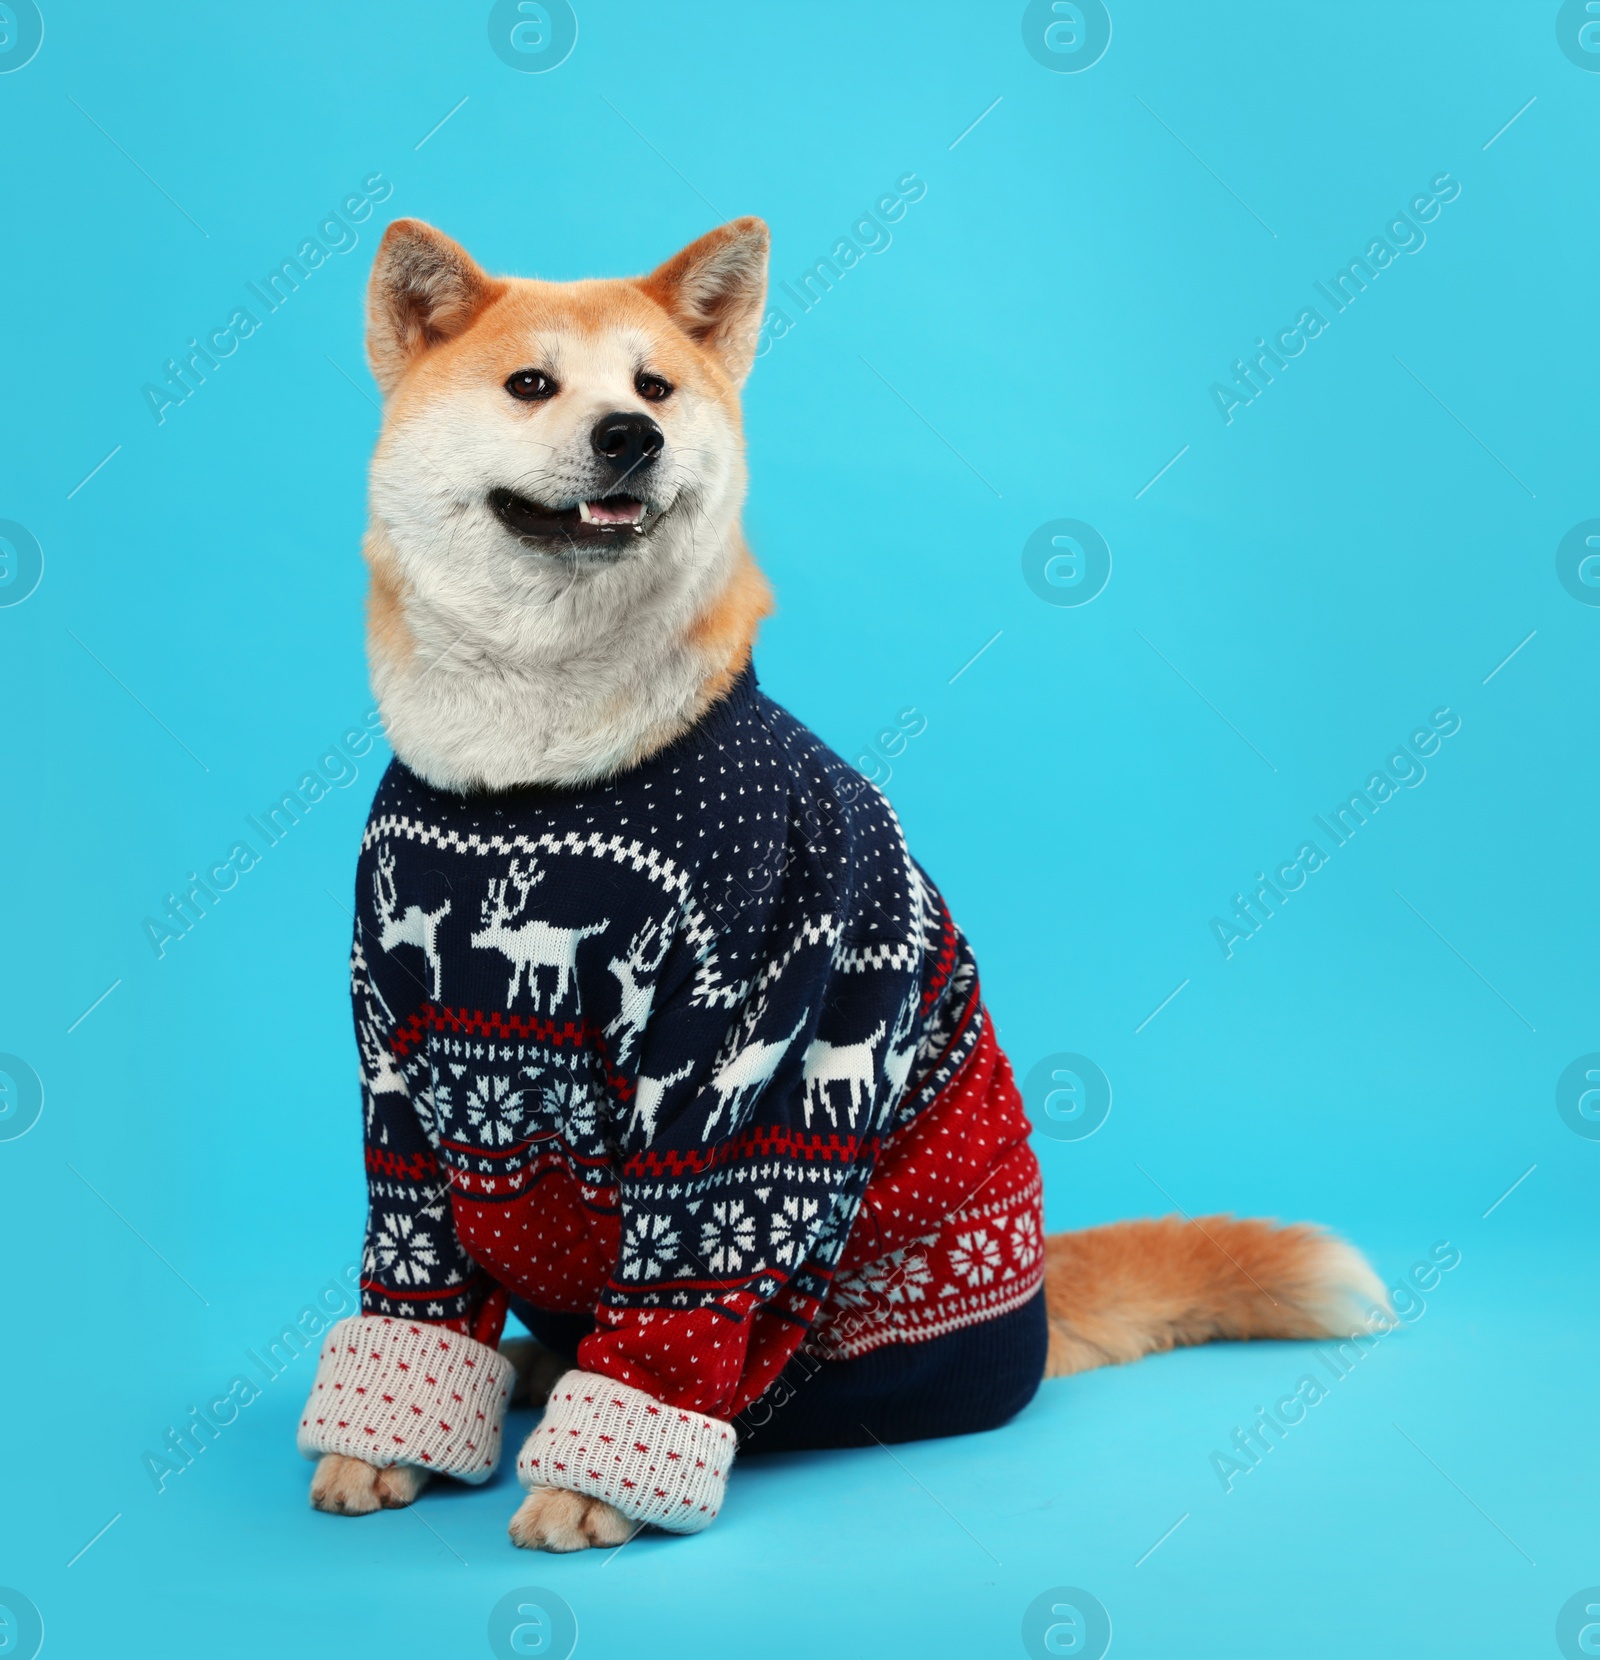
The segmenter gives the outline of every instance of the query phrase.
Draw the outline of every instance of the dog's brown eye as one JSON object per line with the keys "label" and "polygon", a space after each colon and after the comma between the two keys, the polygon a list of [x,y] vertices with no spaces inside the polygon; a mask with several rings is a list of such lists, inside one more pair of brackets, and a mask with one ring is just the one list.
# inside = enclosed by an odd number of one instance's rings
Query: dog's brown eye
{"label": "dog's brown eye", "polygon": [[636,377],[635,385],[638,394],[647,401],[656,402],[662,401],[670,395],[673,389],[672,385],[660,376],[647,373],[642,373]]}
{"label": "dog's brown eye", "polygon": [[558,386],[550,377],[541,371],[533,369],[525,369],[512,374],[505,383],[505,388],[513,397],[526,401],[535,401],[551,398],[558,390]]}

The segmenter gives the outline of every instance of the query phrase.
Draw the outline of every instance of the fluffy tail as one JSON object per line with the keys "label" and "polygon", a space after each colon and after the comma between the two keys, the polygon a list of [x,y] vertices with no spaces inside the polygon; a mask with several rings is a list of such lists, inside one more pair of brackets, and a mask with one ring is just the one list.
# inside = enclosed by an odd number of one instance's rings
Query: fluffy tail
{"label": "fluffy tail", "polygon": [[1050,1331],[1046,1376],[1062,1376],[1174,1348],[1218,1339],[1347,1337],[1355,1330],[1367,1330],[1373,1313],[1390,1309],[1386,1290],[1360,1251],[1312,1225],[1279,1226],[1271,1222],[1214,1216],[1185,1221],[1169,1215],[1051,1236],[1045,1242],[1045,1288]]}

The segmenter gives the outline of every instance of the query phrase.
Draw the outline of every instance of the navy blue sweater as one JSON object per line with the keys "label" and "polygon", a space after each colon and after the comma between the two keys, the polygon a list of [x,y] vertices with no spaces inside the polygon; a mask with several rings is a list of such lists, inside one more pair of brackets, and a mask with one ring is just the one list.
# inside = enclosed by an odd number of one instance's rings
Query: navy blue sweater
{"label": "navy blue sweater", "polygon": [[687,735],[632,770],[597,785],[460,796],[432,789],[397,760],[383,777],[362,845],[352,972],[366,1114],[370,1207],[363,1280],[365,1310],[443,1324],[493,1343],[509,1296],[532,1308],[592,1319],[579,1363],[673,1404],[728,1419],[761,1397],[801,1347],[836,1359],[933,1339],[1016,1311],[1036,1293],[1041,1275],[1038,1174],[1016,1090],[987,1024],[970,951],[880,793],[763,693],[749,670]]}

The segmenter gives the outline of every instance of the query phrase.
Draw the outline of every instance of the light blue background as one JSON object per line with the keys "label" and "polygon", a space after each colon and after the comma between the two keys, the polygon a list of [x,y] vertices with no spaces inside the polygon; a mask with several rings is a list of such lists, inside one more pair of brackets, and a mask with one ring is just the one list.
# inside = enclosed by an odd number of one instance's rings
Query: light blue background
{"label": "light blue background", "polygon": [[[551,1586],[578,1612],[580,1655],[1022,1655],[1022,1611],[1051,1585],[1086,1586],[1110,1609],[1117,1657],[1546,1656],[1560,1605],[1599,1578],[1593,1421],[1596,1160],[1554,1107],[1562,1068],[1597,1048],[1595,707],[1600,616],[1557,583],[1557,541],[1600,507],[1595,474],[1600,83],[1558,50],[1555,4],[1112,4],[1111,48],[1085,73],[1052,74],[1024,50],[1017,4],[764,7],[587,0],[573,56],[551,74],[519,75],[489,51],[485,5],[47,6],[42,51],[1,83],[0,508],[45,548],[39,590],[0,617],[6,691],[3,1048],[43,1078],[43,1117],[0,1151],[7,1305],[0,1575],[43,1609],[47,1655],[485,1655],[488,1611],[518,1585]],[[749,1464],[710,1533],[562,1560],[512,1551],[513,1475],[358,1522],[311,1514],[292,1435],[312,1363],[302,1359],[159,1495],[141,1462],[358,1252],[363,1206],[344,910],[377,752],[160,961],[140,928],[191,870],[216,859],[367,710],[359,542],[376,395],[361,358],[361,289],[384,216],[427,217],[497,270],[564,278],[643,271],[725,215],[761,213],[791,281],[908,171],[928,194],[757,366],[748,388],[749,536],[781,599],[757,654],[766,687],[851,756],[912,705],[928,724],[895,761],[886,789],[980,955],[988,1000],[1019,1073],[1054,1050],[1093,1056],[1115,1090],[1110,1120],[1085,1142],[1038,1141],[1055,1229],[1172,1209],[1318,1219],[1361,1243],[1391,1282],[1444,1239],[1462,1264],[1230,1494],[1209,1456],[1314,1365],[1296,1345],[1204,1349],[1049,1385],[1014,1425],[987,1438]],[[1275,919],[1225,961],[1207,922],[1444,704],[1463,729]],[[139,390],[376,170],[395,185],[380,214],[159,427]],[[1443,171],[1462,186],[1427,235],[1227,426],[1207,390]],[[1106,591],[1079,609],[1045,605],[1022,579],[1021,547],[1037,525],[1068,516],[1095,526],[1114,556]]]}

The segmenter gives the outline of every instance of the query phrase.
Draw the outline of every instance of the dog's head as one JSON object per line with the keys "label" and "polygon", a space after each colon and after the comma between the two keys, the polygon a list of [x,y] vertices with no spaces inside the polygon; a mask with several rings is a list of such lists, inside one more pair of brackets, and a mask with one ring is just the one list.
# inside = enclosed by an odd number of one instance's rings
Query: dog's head
{"label": "dog's head", "polygon": [[391,223],[375,260],[368,296],[368,355],[385,400],[385,425],[372,468],[372,507],[384,540],[382,582],[508,652],[564,634],[596,641],[616,619],[652,605],[696,604],[725,580],[744,487],[739,390],[752,360],[765,290],[768,235],[761,220],[746,217],[709,232],[645,278],[563,283],[487,276],[458,244],[419,220]]}
{"label": "dog's head", "polygon": [[711,231],[644,278],[557,283],[487,276],[458,244],[411,219],[390,225],[375,260],[368,296],[368,354],[386,406],[371,473],[369,648],[375,690],[396,752],[422,776],[448,789],[603,777],[668,741],[735,680],[771,600],[739,534],[745,479],[739,389],[753,358],[765,292],[767,229],[749,217]]}

